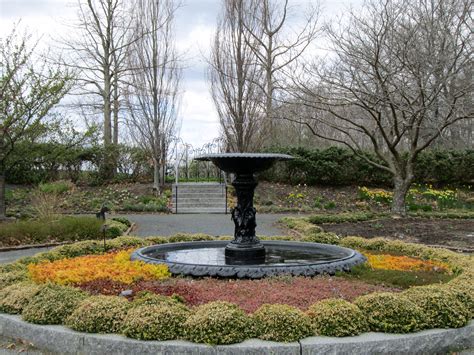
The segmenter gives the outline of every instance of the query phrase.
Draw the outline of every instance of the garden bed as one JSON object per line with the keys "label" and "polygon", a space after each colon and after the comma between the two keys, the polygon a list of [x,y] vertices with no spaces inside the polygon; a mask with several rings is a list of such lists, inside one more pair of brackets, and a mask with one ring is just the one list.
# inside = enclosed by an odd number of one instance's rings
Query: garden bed
{"label": "garden bed", "polygon": [[[342,238],[322,232],[309,223],[299,220],[296,225],[304,239],[315,241],[334,239],[334,243],[379,255],[404,256],[411,258],[405,264],[419,269],[422,264],[435,273],[434,268],[447,268],[444,272],[452,276],[443,283],[414,287],[387,287],[367,283],[362,279],[354,280],[326,276],[309,279],[291,276],[257,281],[172,279],[161,266],[153,266],[129,261],[124,250],[157,243],[213,239],[205,235],[179,235],[168,238],[159,237],[147,238],[120,237],[107,242],[107,255],[100,243],[91,241],[62,246],[34,257],[26,258],[0,268],[0,309],[4,312],[21,314],[25,321],[40,324],[64,324],[78,331],[96,333],[120,333],[132,338],[144,340],[186,339],[197,343],[218,344],[237,343],[249,338],[285,342],[297,341],[313,335],[338,336],[352,336],[369,331],[396,333],[408,333],[431,328],[458,328],[467,325],[474,313],[473,261],[471,257],[440,249],[435,249],[413,244],[377,239],[368,240],[354,237]],[[117,263],[115,268],[99,267],[99,279],[86,269],[86,264],[72,258],[83,257],[90,261],[97,257]],[[119,293],[125,288],[133,290],[130,301],[123,297],[102,295]],[[114,279],[110,275],[121,277],[108,284],[93,284],[94,280]],[[256,295],[255,301],[243,302],[246,297]],[[65,273],[54,267],[59,265],[65,266]],[[78,264],[80,269],[70,269],[73,264]],[[186,293],[180,293],[180,287],[184,287]],[[299,294],[299,287],[307,291]],[[48,280],[54,283],[42,283]],[[269,293],[272,288],[275,295]]]}
{"label": "garden bed", "polygon": [[[103,221],[94,217],[74,216],[52,216],[48,218],[25,220],[9,222],[0,222],[0,247],[8,247],[30,245],[51,244],[103,238]],[[131,225],[128,220],[121,218],[107,220],[105,224],[107,227],[105,233],[106,238],[113,238],[122,235]]]}

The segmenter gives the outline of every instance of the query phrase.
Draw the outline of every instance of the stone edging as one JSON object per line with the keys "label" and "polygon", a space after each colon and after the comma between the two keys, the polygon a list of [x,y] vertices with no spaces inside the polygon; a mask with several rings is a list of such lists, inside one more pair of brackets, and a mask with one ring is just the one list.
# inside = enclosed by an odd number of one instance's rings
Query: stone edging
{"label": "stone edging", "polygon": [[24,340],[43,350],[65,354],[77,353],[90,354],[145,354],[149,353],[160,354],[201,354],[205,355],[224,354],[296,354],[365,354],[401,354],[444,353],[474,347],[474,320],[465,327],[457,329],[433,329],[410,334],[400,334],[366,333],[359,336],[342,338],[326,337],[309,337],[298,342],[288,343],[280,343],[251,339],[239,344],[215,346],[211,346],[183,341],[141,341],[130,339],[120,335],[102,334],[90,334],[77,332],[62,326],[36,325],[21,320],[20,316],[0,314],[0,335],[8,338]]}
{"label": "stone edging", "polygon": [[348,271],[354,266],[365,262],[366,258],[360,253],[354,250],[340,246],[325,244],[294,241],[281,241],[265,240],[261,242],[265,247],[272,248],[287,248],[291,246],[294,250],[310,250],[314,249],[326,251],[330,251],[345,252],[346,255],[335,260],[329,261],[309,261],[306,263],[293,263],[275,265],[269,264],[247,265],[213,265],[194,263],[185,263],[152,257],[147,254],[158,251],[164,252],[179,249],[214,248],[223,248],[230,242],[226,241],[203,241],[172,243],[160,244],[144,247],[134,251],[131,256],[131,260],[137,260],[155,264],[166,264],[172,274],[178,275],[205,276],[213,276],[247,278],[256,279],[264,277],[288,274],[295,276],[311,276],[321,274],[326,274],[333,275],[338,271]]}

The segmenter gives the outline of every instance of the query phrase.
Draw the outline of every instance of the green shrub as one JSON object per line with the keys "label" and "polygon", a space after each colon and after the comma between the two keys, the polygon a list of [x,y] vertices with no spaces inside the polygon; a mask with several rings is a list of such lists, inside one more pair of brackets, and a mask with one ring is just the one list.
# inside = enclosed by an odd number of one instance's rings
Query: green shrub
{"label": "green shrub", "polygon": [[40,290],[42,286],[29,282],[19,282],[11,285],[0,290],[0,312],[3,312],[13,314],[20,314],[24,308],[29,302]]}
{"label": "green shrub", "polygon": [[[392,186],[392,177],[389,173],[370,164],[360,155],[367,157],[376,162],[385,165],[373,152],[363,151],[357,155],[350,150],[340,147],[332,147],[321,149],[298,147],[273,147],[266,150],[269,152],[290,154],[295,158],[290,161],[276,164],[273,168],[268,170],[261,175],[260,179],[294,184],[323,185],[351,185]],[[415,182],[422,183],[451,184],[471,184],[474,179],[474,149],[457,151],[451,150],[424,150],[417,158],[414,171]]]}
{"label": "green shrub", "polygon": [[335,233],[329,232],[320,232],[322,233],[312,234],[303,237],[301,240],[305,242],[323,243],[330,244],[338,244],[340,240],[340,239]]}
{"label": "green shrub", "polygon": [[108,240],[107,242],[107,246],[111,248],[118,249],[123,248],[142,247],[150,244],[150,242],[146,239],[138,237],[130,236],[122,236],[116,238],[112,240]]}
{"label": "green shrub", "polygon": [[339,337],[352,336],[368,331],[368,326],[366,318],[360,309],[355,305],[347,301],[340,299],[325,299],[327,300],[320,301],[309,307],[307,313],[310,318],[316,335],[333,336]]}
{"label": "green shrub", "polygon": [[126,298],[115,296],[105,296],[101,295],[87,298],[81,302],[71,315],[66,319],[66,325],[77,331],[93,333],[117,333],[121,331],[124,319],[130,307],[130,303]]}
{"label": "green shrub", "polygon": [[198,307],[185,323],[186,339],[199,343],[206,343],[215,345],[220,344],[224,344],[239,343],[253,335],[251,328],[251,319],[236,305],[231,303],[220,301],[215,301]]}
{"label": "green shrub", "polygon": [[211,236],[203,233],[190,234],[184,233],[178,233],[171,236],[167,240],[171,243],[179,242],[196,241],[202,241],[213,240],[215,239]]}
{"label": "green shrub", "polygon": [[14,222],[3,225],[0,229],[0,239],[2,243],[7,245],[20,243],[23,244],[37,243],[56,242],[85,240],[102,238],[102,234],[101,230],[102,222],[94,217],[76,217],[66,216],[55,219],[31,220]]}
{"label": "green shrub", "polygon": [[471,312],[467,305],[461,302],[458,292],[450,290],[445,287],[429,285],[431,286],[413,287],[403,293],[423,310],[427,317],[426,328],[456,328],[465,326],[471,318]]}
{"label": "green shrub", "polygon": [[369,324],[370,330],[379,332],[398,333],[406,333],[416,331],[424,328],[426,323],[426,316],[422,309],[405,296],[391,293],[374,293],[357,298],[354,302],[365,315]]}
{"label": "green shrub", "polygon": [[280,218],[280,222],[287,226],[288,228],[293,229],[301,233],[306,235],[311,234],[315,234],[323,232],[323,229],[320,227],[315,225],[308,222],[307,218],[289,217],[285,217],[281,219]]}
{"label": "green shrub", "polygon": [[256,331],[259,338],[266,340],[285,342],[292,342],[313,335],[310,318],[302,311],[292,306],[279,304],[265,304],[260,307],[252,316],[255,323]]}
{"label": "green shrub", "polygon": [[312,215],[307,218],[309,222],[314,224],[333,223],[353,222],[364,221],[372,219],[378,216],[374,214],[367,212],[345,212],[347,213],[327,214],[322,214]]}
{"label": "green shrub", "polygon": [[50,251],[50,253],[55,253],[61,256],[61,258],[72,258],[81,256],[86,255],[100,254],[104,252],[103,244],[101,241],[87,240],[86,241],[82,241],[71,244],[62,245],[57,247]]}
{"label": "green shrub", "polygon": [[141,340],[157,340],[161,341],[178,339],[184,337],[184,326],[189,316],[189,311],[183,306],[160,304],[145,304],[130,309],[124,321],[123,332],[126,336]]}
{"label": "green shrub", "polygon": [[127,218],[123,217],[115,217],[111,219],[114,221],[116,221],[121,223],[127,226],[128,228],[131,227],[132,223]]}
{"label": "green shrub", "polygon": [[462,278],[458,276],[458,278],[447,284],[446,287],[449,287],[450,290],[455,291],[458,298],[470,311],[472,317],[474,318],[474,282],[471,280],[459,280]]}
{"label": "green shrub", "polygon": [[76,309],[80,302],[86,298],[87,294],[75,288],[51,284],[47,284],[32,298],[27,306],[23,310],[22,316],[25,321],[38,324],[63,324],[69,315]]}
{"label": "green shrub", "polygon": [[145,305],[150,306],[177,306],[184,305],[179,298],[173,296],[169,297],[157,294],[147,291],[140,291],[135,297],[132,303],[132,307],[137,307]]}
{"label": "green shrub", "polygon": [[1,272],[0,275],[0,290],[6,287],[18,282],[27,280],[27,272],[26,268],[24,269],[14,270],[7,272]]}

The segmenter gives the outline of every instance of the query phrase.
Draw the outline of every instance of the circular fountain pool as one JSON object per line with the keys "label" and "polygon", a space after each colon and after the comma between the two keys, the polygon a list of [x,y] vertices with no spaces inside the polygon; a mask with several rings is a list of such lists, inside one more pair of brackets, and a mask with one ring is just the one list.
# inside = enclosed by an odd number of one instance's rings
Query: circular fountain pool
{"label": "circular fountain pool", "polygon": [[225,248],[229,241],[201,241],[197,242],[174,243],[155,245],[136,250],[132,255],[132,260],[140,260],[148,263],[167,264],[171,273],[176,274],[195,276],[210,276],[248,278],[259,278],[283,274],[311,276],[324,273],[333,274],[337,271],[349,271],[351,267],[364,262],[366,257],[354,250],[333,245],[290,241],[263,241],[262,243],[265,248],[265,259],[257,264],[248,264],[229,261],[225,256]]}

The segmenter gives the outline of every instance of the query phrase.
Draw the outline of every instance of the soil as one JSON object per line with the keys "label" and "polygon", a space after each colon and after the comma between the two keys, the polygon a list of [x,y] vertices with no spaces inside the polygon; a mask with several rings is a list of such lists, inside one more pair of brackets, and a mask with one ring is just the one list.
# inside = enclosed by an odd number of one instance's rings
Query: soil
{"label": "soil", "polygon": [[430,245],[440,245],[458,248],[465,248],[469,249],[474,248],[474,220],[470,219],[444,219],[410,218],[399,219],[387,218],[382,218],[368,221],[353,223],[325,224],[320,226],[326,231],[331,232],[344,236],[359,236],[368,238],[381,237],[385,237],[410,242],[415,242]]}

